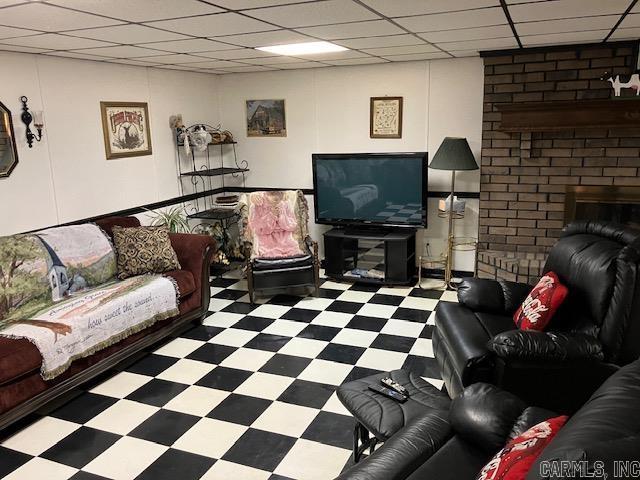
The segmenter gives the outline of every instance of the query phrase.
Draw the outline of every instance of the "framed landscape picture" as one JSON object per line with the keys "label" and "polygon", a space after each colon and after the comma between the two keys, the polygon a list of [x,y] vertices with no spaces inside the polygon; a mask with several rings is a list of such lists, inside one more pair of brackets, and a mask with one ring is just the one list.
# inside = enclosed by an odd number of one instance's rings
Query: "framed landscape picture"
{"label": "framed landscape picture", "polygon": [[247,137],[286,137],[285,99],[279,100],[246,100]]}
{"label": "framed landscape picture", "polygon": [[150,131],[148,107],[147,103],[125,102],[100,102],[106,156],[108,160],[127,157],[142,156],[152,154],[151,135]]}
{"label": "framed landscape picture", "polygon": [[370,138],[402,138],[403,97],[371,97],[370,102]]}

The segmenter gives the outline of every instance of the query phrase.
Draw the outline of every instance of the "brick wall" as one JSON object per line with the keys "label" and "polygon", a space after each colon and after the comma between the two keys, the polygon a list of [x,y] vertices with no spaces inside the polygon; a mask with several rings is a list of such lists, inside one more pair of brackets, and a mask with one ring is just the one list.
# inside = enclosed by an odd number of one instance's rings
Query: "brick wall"
{"label": "brick wall", "polygon": [[[627,75],[634,70],[636,61],[631,44],[616,44],[605,47],[598,45],[579,49],[571,48],[485,57],[485,81],[479,223],[479,249],[486,250],[526,253],[546,253],[555,242],[563,225],[565,191],[566,185],[640,185],[640,129],[610,128],[595,128],[533,133],[507,133],[497,130],[501,114],[496,110],[497,105],[522,102],[563,101],[612,98],[610,83],[599,80],[605,71]],[[495,265],[478,263],[479,270],[489,275]],[[634,95],[630,90],[623,90],[623,96]]]}

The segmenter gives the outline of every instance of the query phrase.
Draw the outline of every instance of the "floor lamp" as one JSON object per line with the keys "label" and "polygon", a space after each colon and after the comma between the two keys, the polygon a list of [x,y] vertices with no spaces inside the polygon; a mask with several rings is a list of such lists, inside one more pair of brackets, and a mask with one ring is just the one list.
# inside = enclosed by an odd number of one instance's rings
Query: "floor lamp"
{"label": "floor lamp", "polygon": [[475,170],[479,169],[466,138],[454,137],[446,137],[436,152],[429,166],[433,169],[446,170],[451,171],[451,190],[450,203],[445,207],[448,208],[448,233],[445,270],[445,286],[453,288],[451,283],[453,266],[453,225],[454,211],[453,207],[455,188],[455,178],[456,170]]}

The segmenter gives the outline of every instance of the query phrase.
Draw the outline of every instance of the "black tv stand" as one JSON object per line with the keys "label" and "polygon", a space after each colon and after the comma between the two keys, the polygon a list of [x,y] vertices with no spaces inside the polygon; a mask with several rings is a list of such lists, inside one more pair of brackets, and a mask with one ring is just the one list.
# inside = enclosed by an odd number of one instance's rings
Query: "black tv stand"
{"label": "black tv stand", "polygon": [[[324,233],[325,267],[325,273],[328,277],[336,280],[385,285],[407,285],[413,282],[415,270],[415,240],[416,230],[411,228],[391,228],[387,229],[373,228],[334,228]],[[383,273],[383,279],[369,276],[358,276],[351,273],[355,269],[368,272],[374,270]]]}

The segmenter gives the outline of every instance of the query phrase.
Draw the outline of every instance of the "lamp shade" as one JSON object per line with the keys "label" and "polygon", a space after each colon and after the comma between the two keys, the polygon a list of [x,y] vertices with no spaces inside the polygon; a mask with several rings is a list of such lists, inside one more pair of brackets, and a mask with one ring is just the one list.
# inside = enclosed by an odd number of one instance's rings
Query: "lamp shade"
{"label": "lamp shade", "polygon": [[449,170],[475,170],[479,168],[467,141],[466,138],[456,137],[446,137],[436,152],[429,166],[434,169]]}

